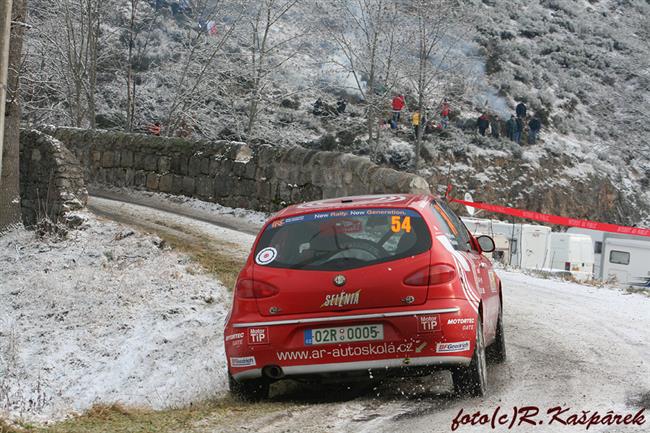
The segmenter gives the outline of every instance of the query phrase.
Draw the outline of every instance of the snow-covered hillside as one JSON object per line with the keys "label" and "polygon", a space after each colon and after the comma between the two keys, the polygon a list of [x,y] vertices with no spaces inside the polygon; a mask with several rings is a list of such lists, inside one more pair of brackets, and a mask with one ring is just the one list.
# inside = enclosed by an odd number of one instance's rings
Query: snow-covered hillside
{"label": "snow-covered hillside", "polygon": [[[650,104],[649,4],[641,0],[577,0],[505,1],[464,0],[464,36],[453,45],[454,69],[441,75],[427,102],[435,116],[440,99],[449,97],[452,108],[452,127],[447,133],[427,135],[422,173],[435,183],[446,183],[447,179],[485,200],[484,192],[495,191],[492,197],[507,204],[631,224],[650,222],[650,150],[647,143],[650,128],[644,118]],[[264,72],[257,94],[250,48],[250,24],[256,3],[236,1],[193,1],[193,10],[175,14],[170,7],[155,8],[156,1],[139,1],[133,34],[130,30],[131,0],[110,0],[103,2],[97,76],[96,126],[123,129],[129,122],[129,97],[134,98],[133,126],[137,131],[158,120],[172,134],[264,141],[278,145],[291,144],[371,155],[379,162],[401,169],[410,169],[414,158],[408,115],[403,117],[403,132],[381,131],[378,142],[368,140],[366,118],[368,111],[353,75],[330,30],[334,19],[328,9],[336,0],[322,3],[299,1],[273,24],[268,38],[279,47],[268,52],[269,69]],[[30,4],[34,26],[27,42],[26,121],[76,125],[72,91],[75,83],[61,60],[43,61],[52,42],[67,37],[60,23],[56,1],[33,0]],[[498,114],[504,120],[522,100],[543,122],[541,143],[520,147],[505,139],[477,138],[473,122],[483,110]],[[399,64],[409,64],[414,42],[410,29],[414,19],[408,2],[400,3],[397,46]],[[390,117],[390,98],[395,92],[405,93],[408,107],[414,107],[415,93],[406,71],[397,74],[380,105],[378,121]],[[319,96],[332,107],[340,96],[350,103],[342,116],[313,116],[312,105]],[[583,194],[605,195],[604,209],[586,208],[571,212],[570,203],[580,202]],[[260,97],[254,137],[247,137],[250,102],[255,93]],[[211,18],[217,25],[213,35],[197,29],[198,22]],[[504,183],[525,185],[515,193],[503,190]],[[127,89],[129,61],[133,66],[133,89]],[[128,35],[134,34],[134,51],[128,55]],[[503,160],[510,161],[505,171],[497,167]],[[359,75],[361,89],[369,77]],[[589,191],[590,185],[599,185],[598,191]]]}

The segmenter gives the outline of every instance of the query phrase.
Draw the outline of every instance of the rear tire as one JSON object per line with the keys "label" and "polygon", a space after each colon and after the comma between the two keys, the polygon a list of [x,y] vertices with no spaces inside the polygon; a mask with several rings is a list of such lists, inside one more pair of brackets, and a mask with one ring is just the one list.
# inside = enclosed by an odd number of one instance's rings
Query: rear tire
{"label": "rear tire", "polygon": [[501,306],[499,314],[497,325],[495,341],[487,349],[487,355],[489,361],[497,364],[504,363],[507,358],[505,338],[504,334],[503,319],[503,311]]}
{"label": "rear tire", "polygon": [[263,378],[249,380],[244,382],[237,382],[229,373],[229,389],[231,394],[238,400],[248,402],[257,402],[268,398],[269,394],[269,388],[270,384],[269,381]]}
{"label": "rear tire", "polygon": [[479,316],[477,321],[476,332],[476,340],[474,354],[468,367],[462,367],[452,370],[452,375],[455,392],[460,395],[466,395],[480,397],[485,396],[487,389],[487,372],[485,348],[483,334],[481,317]]}

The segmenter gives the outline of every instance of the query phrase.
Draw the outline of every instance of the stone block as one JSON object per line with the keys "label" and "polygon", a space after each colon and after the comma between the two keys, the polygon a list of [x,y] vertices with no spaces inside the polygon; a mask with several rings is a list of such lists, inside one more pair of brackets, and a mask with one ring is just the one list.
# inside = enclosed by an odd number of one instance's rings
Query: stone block
{"label": "stone block", "polygon": [[156,171],[158,164],[158,157],[155,155],[145,155],[144,160],[144,169],[147,171]]}
{"label": "stone block", "polygon": [[200,198],[204,199],[208,199],[214,196],[214,186],[213,181],[210,177],[202,176],[197,179],[196,184],[196,195]]}
{"label": "stone block", "polygon": [[158,161],[158,172],[162,174],[167,173],[170,171],[171,167],[171,158],[169,157],[160,157]]}
{"label": "stone block", "polygon": [[146,182],[146,186],[148,190],[150,190],[157,191],[159,186],[160,177],[161,176],[155,173],[150,173],[147,175]]}
{"label": "stone block", "polygon": [[182,193],[185,195],[191,196],[194,194],[195,190],[195,180],[193,177],[189,176],[184,176],[182,180]]}
{"label": "stone block", "polygon": [[198,156],[191,156],[189,160],[188,168],[188,172],[187,174],[192,177],[195,177],[201,174],[201,160],[203,159]]}
{"label": "stone block", "polygon": [[183,190],[182,186],[183,176],[177,175],[173,175],[172,184],[172,188],[171,193],[177,195],[181,195]]}
{"label": "stone block", "polygon": [[121,163],[120,165],[125,168],[129,168],[133,167],[133,152],[128,150],[124,150],[122,151],[121,152]]}
{"label": "stone block", "polygon": [[102,167],[107,168],[113,167],[113,152],[111,151],[107,151],[103,153],[102,158]]}
{"label": "stone block", "polygon": [[164,192],[168,193],[172,192],[173,176],[173,175],[168,173],[163,175],[160,177],[159,186],[159,191]]}

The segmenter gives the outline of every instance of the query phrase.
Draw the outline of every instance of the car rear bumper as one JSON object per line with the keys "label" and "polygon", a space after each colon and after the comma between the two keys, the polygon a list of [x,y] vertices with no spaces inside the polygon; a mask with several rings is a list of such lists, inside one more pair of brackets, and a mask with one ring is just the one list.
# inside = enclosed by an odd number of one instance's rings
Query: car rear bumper
{"label": "car rear bumper", "polygon": [[[477,314],[465,300],[443,300],[408,311],[403,308],[378,312],[362,311],[357,314],[329,315],[322,317],[279,317],[273,321],[264,320],[229,323],[225,331],[225,344],[229,371],[236,380],[243,381],[267,375],[266,371],[271,368],[280,373],[279,377],[319,375],[367,370],[377,370],[412,367],[456,366],[469,364],[474,350]],[[384,339],[380,341],[368,341],[313,345],[307,345],[303,337],[306,330],[320,328],[357,325],[363,324],[383,324]]]}

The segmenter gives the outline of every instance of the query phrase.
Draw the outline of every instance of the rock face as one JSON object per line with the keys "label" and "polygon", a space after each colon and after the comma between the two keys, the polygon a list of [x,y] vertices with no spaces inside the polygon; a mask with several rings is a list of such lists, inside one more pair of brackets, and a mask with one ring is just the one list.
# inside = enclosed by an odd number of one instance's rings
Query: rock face
{"label": "rock face", "polygon": [[[454,195],[461,198],[464,192],[471,192],[475,200],[539,212],[626,225],[636,225],[647,213],[647,208],[643,207],[642,190],[635,194],[621,191],[622,180],[617,183],[605,174],[591,169],[586,165],[561,153],[538,148],[518,154],[474,148],[470,150],[449,148],[440,144],[426,159],[426,165],[434,167],[428,180],[431,185],[445,185],[452,182],[454,189]],[[485,213],[486,218],[509,218],[501,215]],[[465,214],[463,207],[454,205],[461,215]]]}
{"label": "rock face", "polygon": [[22,130],[20,136],[20,185],[21,205],[23,224],[28,227],[33,226],[41,219],[48,218],[53,222],[57,222],[66,212],[83,208],[87,200],[87,191],[85,186],[82,168],[74,155],[59,141],[50,136],[35,130]]}
{"label": "rock face", "polygon": [[122,187],[131,187],[193,197],[226,205],[266,211],[274,211],[292,203],[349,195],[389,193],[430,193],[429,186],[422,177],[381,167],[364,158],[348,154],[310,150],[300,147],[274,147],[267,145],[251,145],[228,141],[198,141],[107,131],[66,128],[50,128],[43,130],[62,141],[75,154],[83,167],[86,183]]}

